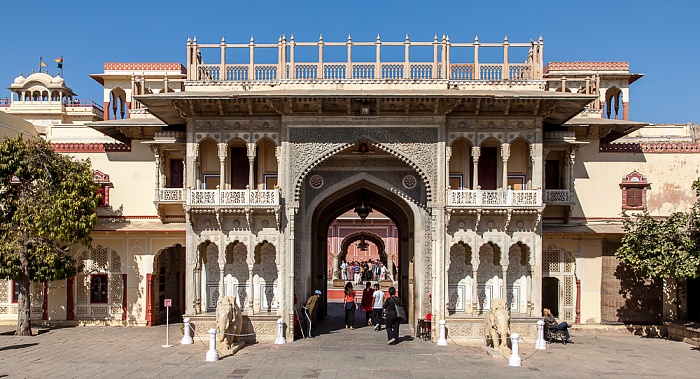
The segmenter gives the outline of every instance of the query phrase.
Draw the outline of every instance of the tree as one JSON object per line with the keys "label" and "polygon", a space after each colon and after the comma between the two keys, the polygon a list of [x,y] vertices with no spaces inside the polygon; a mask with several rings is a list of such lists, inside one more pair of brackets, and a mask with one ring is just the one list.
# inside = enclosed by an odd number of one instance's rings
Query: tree
{"label": "tree", "polygon": [[[626,232],[622,239],[622,245],[615,253],[621,263],[637,270],[642,274],[652,278],[663,279],[665,284],[664,293],[670,297],[669,291],[674,291],[672,302],[676,304],[676,313],[669,318],[676,318],[680,313],[679,289],[682,285],[677,283],[700,276],[700,200],[697,199],[692,208],[687,212],[675,212],[666,218],[654,217],[645,212],[632,218],[626,215],[623,221],[623,225]],[[700,189],[700,178],[692,184],[697,196]]]}
{"label": "tree", "polygon": [[91,240],[90,233],[96,222],[95,208],[98,198],[90,161],[75,161],[69,157],[56,153],[49,143],[40,138],[25,139],[19,136],[12,139],[5,138],[0,145],[0,279],[11,279],[19,283],[18,305],[19,311],[16,335],[31,335],[30,310],[30,284],[64,279],[74,275],[82,268],[76,267],[75,261],[69,254],[69,247],[74,244],[89,246]]}

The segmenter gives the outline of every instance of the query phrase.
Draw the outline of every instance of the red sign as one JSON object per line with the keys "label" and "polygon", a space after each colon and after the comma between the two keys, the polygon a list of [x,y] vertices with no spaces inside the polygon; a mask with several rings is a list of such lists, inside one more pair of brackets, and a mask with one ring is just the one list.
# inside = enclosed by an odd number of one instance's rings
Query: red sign
{"label": "red sign", "polygon": [[167,307],[171,307],[172,305],[172,299],[165,299],[164,302],[164,306]]}

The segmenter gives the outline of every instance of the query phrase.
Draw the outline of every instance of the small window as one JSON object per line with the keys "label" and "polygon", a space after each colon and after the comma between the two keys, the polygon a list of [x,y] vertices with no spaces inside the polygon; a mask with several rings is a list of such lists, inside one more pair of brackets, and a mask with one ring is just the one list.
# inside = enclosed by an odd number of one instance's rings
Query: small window
{"label": "small window", "polygon": [[20,285],[17,281],[13,281],[12,290],[12,302],[14,303],[18,303],[18,301],[20,290]]}
{"label": "small window", "polygon": [[107,290],[108,278],[107,274],[92,274],[90,281],[90,303],[108,303],[108,294]]}
{"label": "small window", "polygon": [[624,177],[623,178],[620,187],[622,191],[622,210],[646,210],[646,192],[650,187],[651,183],[648,182],[646,177],[636,171],[634,171]]}

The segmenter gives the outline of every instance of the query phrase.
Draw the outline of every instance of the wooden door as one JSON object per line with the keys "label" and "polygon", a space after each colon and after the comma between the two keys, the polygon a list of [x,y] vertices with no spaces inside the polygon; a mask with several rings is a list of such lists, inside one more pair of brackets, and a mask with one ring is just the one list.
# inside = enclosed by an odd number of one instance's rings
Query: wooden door
{"label": "wooden door", "polygon": [[478,183],[482,190],[497,190],[498,168],[497,163],[498,151],[498,147],[481,147],[478,165]]}

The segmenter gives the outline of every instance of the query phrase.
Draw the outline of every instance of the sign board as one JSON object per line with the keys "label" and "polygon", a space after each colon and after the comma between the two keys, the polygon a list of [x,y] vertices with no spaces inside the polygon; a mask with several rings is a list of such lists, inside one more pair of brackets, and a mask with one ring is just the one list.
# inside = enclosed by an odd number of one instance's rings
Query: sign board
{"label": "sign board", "polygon": [[164,302],[164,307],[171,307],[172,305],[172,299],[165,299]]}

